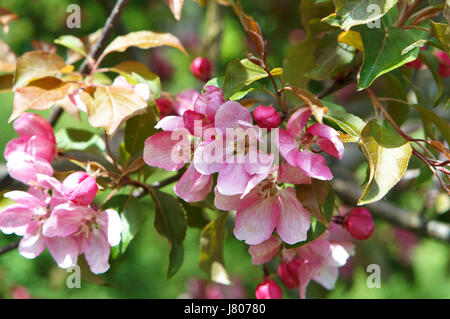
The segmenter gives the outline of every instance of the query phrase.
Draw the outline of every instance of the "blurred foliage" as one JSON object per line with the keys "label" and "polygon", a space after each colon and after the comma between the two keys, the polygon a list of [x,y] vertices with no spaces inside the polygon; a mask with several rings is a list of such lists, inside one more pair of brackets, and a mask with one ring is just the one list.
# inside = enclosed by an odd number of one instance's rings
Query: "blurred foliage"
{"label": "blurred foliage", "polygon": [[[26,260],[16,250],[0,256],[0,297],[9,298],[14,287],[18,285],[28,288],[33,298],[174,298],[185,292],[187,280],[193,277],[207,278],[198,266],[200,229],[188,228],[185,244],[185,261],[180,271],[171,280],[165,280],[169,245],[166,239],[160,236],[153,227],[154,209],[152,202],[148,198],[147,209],[141,213],[150,215],[124,255],[111,262],[111,269],[102,277],[107,284],[101,285],[86,277],[81,289],[70,289],[66,287],[67,272],[57,267],[47,251],[35,260]],[[428,239],[422,241],[412,236],[402,241],[394,228],[378,220],[373,238],[357,244],[357,255],[352,258],[350,265],[341,270],[341,276],[334,291],[329,292],[313,282],[308,288],[307,297],[315,298],[450,298],[450,246]],[[189,53],[188,57],[173,49],[160,49],[149,52],[130,49],[125,53],[114,53],[105,60],[105,65],[111,65],[124,60],[126,55],[147,65],[155,72],[153,64],[158,55],[170,63],[173,73],[163,83],[163,90],[173,93],[190,88],[200,89],[202,85],[189,71],[189,64],[195,56],[211,54],[200,44],[208,28],[205,19],[207,10],[192,0],[186,0],[180,23],[176,21],[163,0],[132,0],[128,6],[114,35],[140,30],[171,32],[180,38]],[[1,5],[19,15],[19,20],[12,23],[9,34],[0,33],[1,39],[8,43],[18,56],[32,49],[31,40],[51,41],[64,34],[83,36],[94,32],[103,26],[114,1],[108,0],[93,1],[85,0],[2,0]],[[269,42],[270,62],[274,67],[282,65],[283,59],[297,39],[303,37],[299,1],[281,0],[242,0],[242,6],[256,19]],[[222,42],[218,56],[210,56],[215,63],[214,75],[223,75],[230,60],[245,58],[245,51],[253,49],[238,20],[229,8],[219,7],[223,18]],[[224,258],[228,273],[242,279],[250,298],[254,296],[254,289],[263,274],[262,269],[252,266],[246,245],[234,238],[229,230],[225,237]],[[432,206],[424,210],[425,200],[422,186],[417,186],[406,192],[391,191],[388,196],[389,200],[406,209],[416,212],[423,211],[431,217],[440,216],[447,219],[449,214],[442,214],[442,208]],[[16,136],[12,126],[6,123],[12,108],[12,93],[0,94],[0,115],[2,130],[0,137],[0,152],[3,153],[6,142]],[[67,29],[65,25],[67,4],[78,3],[82,9],[81,29]],[[366,284],[367,274],[365,270],[368,264],[380,264],[382,273],[381,289],[369,289]],[[359,108],[361,93],[353,92],[353,99],[345,102],[348,111],[364,117],[371,111],[371,107]],[[94,130],[83,116],[81,123],[77,123],[65,114],[55,128],[72,127]],[[351,164],[362,182],[367,164],[355,164],[353,158]],[[14,236],[0,235],[0,247],[15,240]],[[417,246],[411,248],[411,255],[402,243],[410,241],[417,241]],[[298,298],[298,291],[285,291],[287,297]],[[418,163],[412,162],[410,167],[416,168],[420,167]],[[350,150],[350,154],[360,161],[360,157]],[[162,190],[173,192],[169,185]],[[311,90],[319,82],[311,82]],[[60,54],[66,51],[59,47]],[[39,114],[49,115],[48,111]],[[432,96],[434,91],[426,93]],[[2,156],[0,163],[5,163]]]}

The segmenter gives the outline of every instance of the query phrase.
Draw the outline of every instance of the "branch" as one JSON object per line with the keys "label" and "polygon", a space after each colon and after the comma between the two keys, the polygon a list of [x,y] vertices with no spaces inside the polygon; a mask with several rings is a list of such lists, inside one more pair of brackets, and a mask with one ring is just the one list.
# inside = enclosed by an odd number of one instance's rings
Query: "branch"
{"label": "branch", "polygon": [[[89,54],[83,62],[79,70],[80,74],[84,74],[88,72],[90,67],[90,62],[96,60],[100,56],[104,49],[114,29],[118,23],[120,17],[126,6],[130,0],[118,0],[115,5],[108,18],[106,22],[101,35]],[[63,113],[63,109],[57,106],[52,112],[50,116],[49,121],[52,126],[56,126],[55,125]]]}
{"label": "branch", "polygon": [[[378,201],[378,202],[366,205],[365,205],[371,212],[375,216],[396,225],[410,230],[418,234],[446,242],[450,242],[450,224],[437,221],[424,219],[418,214],[412,213],[391,204],[385,201]],[[332,183],[334,191],[345,204],[355,206],[360,194],[359,188],[353,183],[345,181],[342,179],[335,178]]]}

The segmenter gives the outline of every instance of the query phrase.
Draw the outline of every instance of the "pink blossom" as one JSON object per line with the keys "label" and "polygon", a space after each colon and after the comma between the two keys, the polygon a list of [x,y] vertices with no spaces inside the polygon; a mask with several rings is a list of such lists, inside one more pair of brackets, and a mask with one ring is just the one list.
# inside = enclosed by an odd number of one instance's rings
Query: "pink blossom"
{"label": "pink blossom", "polygon": [[212,66],[211,62],[207,59],[202,57],[196,57],[191,64],[190,68],[195,77],[205,82],[209,80],[211,77]]}
{"label": "pink blossom", "polygon": [[30,113],[23,113],[14,123],[14,127],[20,137],[12,140],[7,144],[4,155],[7,162],[8,171],[11,177],[28,185],[35,181],[37,174],[53,175],[53,170],[51,166],[51,162],[56,154],[56,143],[54,134],[51,126],[46,119],[38,115]]}
{"label": "pink blossom", "polygon": [[95,178],[83,172],[75,172],[67,177],[63,182],[62,187],[62,193],[66,198],[75,203],[81,205],[89,205],[94,199],[98,191],[98,187]]}
{"label": "pink blossom", "polygon": [[[290,187],[281,188],[278,184],[277,178],[272,174],[264,175],[259,176],[255,175],[253,179],[260,180],[262,176],[263,180],[252,185],[252,190],[242,198],[240,195],[228,196],[222,194],[216,186],[215,191],[215,206],[220,209],[225,210],[237,210],[234,233],[238,239],[243,240],[250,245],[258,245],[269,239],[275,229],[282,240],[289,244],[293,244],[303,241],[307,238],[307,232],[310,226],[310,218],[309,214],[299,201],[294,188]],[[263,254],[253,257],[257,263],[265,262],[273,253]],[[273,248],[276,243],[266,244]]]}
{"label": "pink blossom", "polygon": [[435,53],[436,58],[437,57],[439,64],[438,66],[438,70],[439,74],[443,77],[449,77],[450,75],[450,58],[446,53],[442,51],[439,51]]}
{"label": "pink blossom", "polygon": [[[92,272],[96,274],[106,272],[109,268],[109,262],[110,248],[119,244],[122,227],[122,223],[118,214],[115,210],[111,209],[104,211],[96,211],[89,207],[85,206],[81,206],[71,203],[67,203],[56,206],[51,215],[45,222],[43,228],[43,235],[50,238],[74,238],[79,246],[79,254],[84,253],[87,262]],[[67,249],[64,245],[61,249]]]}
{"label": "pink blossom", "polygon": [[338,132],[328,126],[318,123],[311,125],[305,129],[307,121],[311,115],[311,110],[305,107],[298,110],[292,115],[287,124],[286,130],[280,128],[279,148],[280,152],[289,164],[299,168],[305,172],[310,177],[323,180],[330,180],[333,176],[330,170],[325,163],[325,159],[320,155],[316,153],[312,147],[313,144],[317,144],[323,151],[337,158],[342,159],[344,151],[343,143],[340,141]]}
{"label": "pink blossom", "polygon": [[269,279],[266,279],[256,287],[255,292],[256,299],[282,299],[282,291],[278,284],[273,280]]}
{"label": "pink blossom", "polygon": [[175,96],[174,103],[174,107],[175,113],[183,117],[183,113],[187,110],[194,110],[194,104],[196,100],[199,96],[200,95],[196,90],[192,89],[188,89],[179,93]]}
{"label": "pink blossom", "polygon": [[305,298],[307,285],[309,284],[310,280],[314,280],[324,287],[329,290],[334,288],[338,275],[338,268],[344,266],[350,256],[354,255],[354,245],[347,239],[341,237],[337,238],[333,238],[333,234],[340,228],[332,223],[330,229],[321,236],[306,244],[294,249],[288,249],[293,253],[283,253],[284,256],[290,256],[278,266],[278,274],[287,288],[299,288],[299,294],[301,298]]}
{"label": "pink blossom", "polygon": [[257,123],[259,127],[269,129],[277,127],[280,124],[281,120],[280,116],[276,111],[275,107],[270,106],[259,105],[253,112],[253,117]]}
{"label": "pink blossom", "polygon": [[168,116],[174,114],[174,108],[173,103],[170,99],[166,98],[159,98],[155,100],[156,105],[159,110],[160,114],[160,119],[161,119],[166,116]]}

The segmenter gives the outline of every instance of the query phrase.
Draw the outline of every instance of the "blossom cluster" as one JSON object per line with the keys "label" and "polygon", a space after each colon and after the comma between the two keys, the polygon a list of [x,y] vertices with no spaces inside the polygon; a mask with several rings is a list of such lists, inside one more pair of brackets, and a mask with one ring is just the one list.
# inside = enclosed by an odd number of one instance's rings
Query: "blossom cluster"
{"label": "blossom cluster", "polygon": [[53,170],[51,163],[56,154],[56,142],[52,127],[44,118],[36,114],[24,113],[13,125],[19,136],[8,143],[5,152],[8,170],[11,177],[25,184],[29,187],[27,191],[10,191],[3,196],[11,200],[16,204],[9,205],[0,212],[0,230],[6,234],[14,233],[19,236],[23,236],[18,248],[21,255],[27,258],[34,258],[40,255],[46,247],[59,266],[65,268],[76,265],[78,256],[84,254],[85,258],[93,273],[103,273],[109,269],[109,263],[110,247],[117,245],[120,241],[122,226],[121,220],[117,212],[112,209],[103,211],[95,209],[92,203],[98,191],[98,187],[95,178],[83,172],[75,172],[66,177],[62,183],[53,176]]}

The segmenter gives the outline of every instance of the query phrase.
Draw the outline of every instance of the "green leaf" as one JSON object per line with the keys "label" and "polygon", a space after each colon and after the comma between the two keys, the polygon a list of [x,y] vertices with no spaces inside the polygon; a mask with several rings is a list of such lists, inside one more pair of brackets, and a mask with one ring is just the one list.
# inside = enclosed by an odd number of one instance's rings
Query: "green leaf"
{"label": "green leaf", "polygon": [[329,217],[325,216],[322,208],[330,190],[330,185],[329,181],[324,181],[315,179],[311,179],[311,184],[305,184],[295,185],[296,193],[297,197],[304,207],[309,213],[325,226],[329,228]]}
{"label": "green leaf", "polygon": [[131,157],[137,154],[143,150],[145,141],[147,138],[157,132],[157,129],[154,128],[158,120],[157,118],[157,114],[155,109],[155,105],[150,105],[148,108],[146,113],[132,118],[126,122],[125,133],[124,142],[125,140],[125,148]]}
{"label": "green leaf", "polygon": [[223,254],[223,243],[225,231],[225,226],[228,215],[227,213],[223,213],[215,220],[210,222],[202,231],[200,235],[200,249],[199,266],[201,270],[207,274],[210,279],[214,282],[226,285],[231,284],[229,277],[224,267]]}
{"label": "green leaf", "polygon": [[362,119],[350,113],[347,113],[344,108],[335,104],[326,101],[322,101],[324,105],[328,108],[328,112],[324,115],[324,119],[329,121],[333,123],[343,130],[345,133],[350,135],[356,138],[356,141],[359,140],[360,133],[366,124]]}
{"label": "green leaf", "polygon": [[84,56],[88,55],[87,54],[84,43],[78,38],[74,36],[70,35],[64,35],[62,36],[61,36],[55,40],[54,41],[55,43],[68,48],[74,51],[83,55]]}
{"label": "green leaf", "polygon": [[353,60],[356,51],[355,48],[347,44],[337,41],[337,37],[341,32],[340,30],[336,30],[327,33],[318,43],[313,54],[314,63],[315,67],[304,75],[315,80],[323,80],[334,74],[336,70],[342,69],[346,65],[348,66]]}
{"label": "green leaf", "polygon": [[185,211],[187,220],[187,225],[190,227],[202,229],[209,223],[209,220],[205,218],[204,213],[204,208],[200,206],[194,206],[180,199],[179,199]]}
{"label": "green leaf", "polygon": [[211,79],[204,85],[204,91],[207,86],[215,86],[221,88],[223,87],[224,79],[224,77],[220,76],[222,77],[215,77]]}
{"label": "green leaf", "polygon": [[[283,63],[283,67],[285,71],[283,74],[283,78],[284,82],[290,85],[302,88],[306,88],[309,81],[309,79],[304,75],[308,72],[314,67],[314,59],[313,54],[318,42],[319,41],[313,40],[305,40],[295,45],[289,52],[286,56]],[[288,96],[292,96],[294,95],[288,91]]]}
{"label": "green leaf", "polygon": [[85,130],[78,129],[72,128],[65,128],[58,131],[55,135],[58,148],[62,149],[65,151],[82,151],[102,155],[104,154],[106,149],[104,140],[98,135],[89,131]]}
{"label": "green leaf", "polygon": [[[326,28],[330,29],[330,26],[324,22],[320,22],[321,19],[332,13],[334,8],[331,0],[324,1],[310,0],[301,0],[300,3],[300,8],[301,22],[305,30],[311,30],[310,29],[312,24],[315,24],[314,28],[322,29]],[[312,35],[308,31],[308,36]]]}
{"label": "green leaf", "polygon": [[121,235],[121,241],[119,245],[114,248],[113,259],[124,253],[140,229],[149,214],[145,210],[139,200],[129,195],[116,195],[109,200],[105,205],[104,209],[113,208],[120,213],[123,227]]}
{"label": "green leaf", "polygon": [[[242,60],[235,60],[229,63],[227,67],[226,74],[224,80],[223,87],[223,91],[224,99],[227,99],[235,93],[239,91],[246,86],[258,80],[268,77],[268,75],[263,68],[255,64],[246,58]],[[271,71],[272,76],[281,75],[283,70],[276,68]]]}
{"label": "green leaf", "polygon": [[376,78],[407,63],[416,59],[419,53],[419,48],[415,47],[403,54],[402,53],[406,48],[415,42],[414,38],[410,36],[407,32],[399,28],[394,27],[384,28],[374,28],[370,29],[365,26],[360,26],[354,29],[359,32],[363,41],[364,51],[364,60],[360,72],[360,77],[358,83],[357,89],[361,90],[369,87]]}
{"label": "green leaf", "polygon": [[349,30],[352,26],[365,24],[378,19],[385,15],[397,2],[397,0],[334,0],[335,8],[335,12],[322,20],[329,23],[331,25],[339,27],[345,30]]}
{"label": "green leaf", "polygon": [[423,106],[412,104],[411,106],[418,110],[422,118],[423,119],[432,122],[439,130],[442,134],[446,141],[450,144],[450,126],[448,122],[434,113],[432,110]]}
{"label": "green leaf", "polygon": [[157,231],[163,236],[167,238],[171,246],[169,258],[169,264],[167,274],[167,279],[171,278],[181,267],[184,259],[184,249],[183,242],[186,234],[187,224],[185,214],[177,199],[170,195],[153,188],[151,194],[155,204],[155,219],[154,224]]}
{"label": "green leaf", "polygon": [[412,152],[412,148],[409,142],[396,132],[386,121],[382,127],[373,119],[362,129],[359,145],[364,155],[368,159],[369,177],[363,193],[358,202],[358,205],[363,205],[377,201],[384,197],[391,188],[401,179],[407,168]]}
{"label": "green leaf", "polygon": [[437,87],[437,93],[433,101],[433,104],[436,105],[441,97],[444,91],[444,84],[442,78],[439,73],[438,69],[439,67],[439,63],[436,57],[433,53],[425,51],[423,51],[423,50],[419,52],[419,57],[422,62],[427,66],[432,75]]}
{"label": "green leaf", "polygon": [[450,55],[450,26],[447,24],[431,21],[431,28],[432,32],[440,42],[448,55]]}
{"label": "green leaf", "polygon": [[[407,90],[402,80],[401,76],[396,76],[393,74],[395,71],[384,75],[383,78],[385,84],[387,95],[388,97],[398,99],[403,101],[407,101]],[[407,104],[394,101],[387,101],[387,110],[397,124],[400,126],[404,123],[408,116],[409,112],[409,107]]]}

